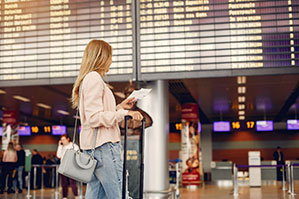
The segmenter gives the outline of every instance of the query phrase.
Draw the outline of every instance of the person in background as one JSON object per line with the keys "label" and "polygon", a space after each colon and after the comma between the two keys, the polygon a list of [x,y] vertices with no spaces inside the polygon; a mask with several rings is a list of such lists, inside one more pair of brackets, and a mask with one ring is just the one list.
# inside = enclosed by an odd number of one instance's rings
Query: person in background
{"label": "person in background", "polygon": [[9,142],[7,148],[4,153],[3,155],[2,164],[1,183],[0,195],[1,194],[3,194],[5,188],[6,182],[6,178],[8,175],[8,185],[7,194],[14,193],[14,192],[12,189],[13,173],[17,160],[17,155],[16,151],[12,142]]}
{"label": "person in background", "polygon": [[[280,146],[277,146],[277,148],[275,152],[273,153],[273,157],[275,161],[276,159],[277,165],[283,165],[284,163],[284,157],[282,152]],[[278,181],[282,181],[282,171],[283,173],[282,169],[283,171],[282,167],[277,167],[277,179]]]}
{"label": "person in background", "polygon": [[[45,171],[46,171],[44,175],[44,183],[45,187],[51,188],[52,186],[52,181],[54,177],[53,174],[53,169],[55,168],[47,167],[46,166]],[[49,158],[45,160],[45,165],[51,165],[56,164],[56,162],[55,158],[53,154],[49,154],[48,157]]]}
{"label": "person in background", "polygon": [[21,144],[17,144],[15,147],[17,154],[17,158],[18,160],[16,164],[16,173],[15,180],[18,188],[18,192],[21,193],[22,193],[23,185],[23,181],[24,183],[23,176],[24,178],[23,172],[25,164],[25,152]]}
{"label": "person in background", "polygon": [[[31,180],[30,178],[31,187],[34,188],[41,189],[41,181],[42,169],[40,168],[41,167],[37,168],[36,175],[36,185],[34,185],[34,169],[32,166],[31,171]],[[43,163],[43,159],[42,157],[37,150],[38,149],[33,149],[32,151],[32,155],[31,164],[34,165],[42,165]]]}
{"label": "person in background", "polygon": [[[73,146],[75,150],[79,150],[79,146],[74,143],[72,143],[70,137],[66,134],[64,135],[62,135],[59,141],[58,146],[57,152],[56,156],[62,160],[65,153],[67,149],[71,149]],[[63,175],[60,175],[61,179],[61,184],[63,192],[63,199],[67,199],[68,195],[68,180],[69,182],[71,187],[74,195],[76,199],[78,198],[78,192],[77,185],[76,181]]]}

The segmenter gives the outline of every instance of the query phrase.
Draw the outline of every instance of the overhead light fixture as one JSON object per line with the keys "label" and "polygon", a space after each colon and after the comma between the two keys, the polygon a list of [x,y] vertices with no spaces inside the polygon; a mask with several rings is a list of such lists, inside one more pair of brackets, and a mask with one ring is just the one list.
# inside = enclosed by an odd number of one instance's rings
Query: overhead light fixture
{"label": "overhead light fixture", "polygon": [[53,108],[52,107],[48,105],[41,103],[37,103],[36,105],[42,108],[49,109]]}
{"label": "overhead light fixture", "polygon": [[63,115],[70,115],[70,113],[66,111],[62,110],[58,110],[57,112]]}
{"label": "overhead light fixture", "polygon": [[245,111],[240,111],[238,112],[239,116],[244,115],[245,115]]}
{"label": "overhead light fixture", "polygon": [[238,89],[238,93],[241,94],[245,94],[246,92],[246,87],[244,86],[239,86]]}
{"label": "overhead light fixture", "polygon": [[0,90],[0,94],[6,94],[6,91],[2,90],[1,88]]}
{"label": "overhead light fixture", "polygon": [[29,100],[28,98],[16,95],[14,96],[13,97],[13,98],[24,102],[30,102],[30,98]]}
{"label": "overhead light fixture", "polygon": [[245,120],[245,116],[243,115],[241,116],[239,116],[239,120]]}
{"label": "overhead light fixture", "polygon": [[246,99],[245,96],[239,96],[238,99],[239,104],[240,103],[244,103]]}
{"label": "overhead light fixture", "polygon": [[239,110],[244,110],[245,108],[245,104],[239,104],[238,107]]}
{"label": "overhead light fixture", "polygon": [[237,79],[237,83],[240,84],[245,84],[246,82],[246,76],[238,76]]}

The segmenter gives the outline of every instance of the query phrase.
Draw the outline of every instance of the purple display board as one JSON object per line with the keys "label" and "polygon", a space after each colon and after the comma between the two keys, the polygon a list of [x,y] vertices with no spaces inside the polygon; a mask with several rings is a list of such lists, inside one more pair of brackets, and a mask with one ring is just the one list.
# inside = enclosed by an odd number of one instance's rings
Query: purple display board
{"label": "purple display board", "polygon": [[231,130],[230,123],[229,121],[220,121],[216,122],[213,122],[213,131],[216,132],[229,132]]}
{"label": "purple display board", "polygon": [[273,121],[256,121],[256,131],[273,131]]}
{"label": "purple display board", "polygon": [[4,135],[3,134],[3,127],[0,127],[0,136]]}
{"label": "purple display board", "polygon": [[66,126],[62,125],[53,125],[52,128],[52,135],[62,135],[66,134]]}
{"label": "purple display board", "polygon": [[287,129],[290,130],[299,130],[299,120],[291,119],[293,120],[287,120]]}
{"label": "purple display board", "polygon": [[18,128],[18,132],[19,136],[31,136],[31,127],[29,126],[21,126],[19,127]]}

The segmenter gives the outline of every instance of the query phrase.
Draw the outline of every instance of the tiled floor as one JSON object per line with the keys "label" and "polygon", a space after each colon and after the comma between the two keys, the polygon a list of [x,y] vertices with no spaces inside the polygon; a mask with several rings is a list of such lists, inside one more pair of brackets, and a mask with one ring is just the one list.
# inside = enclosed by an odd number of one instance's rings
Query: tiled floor
{"label": "tiled floor", "polygon": [[[239,186],[239,196],[233,196],[233,188],[230,186],[222,186],[211,185],[207,184],[199,188],[190,190],[186,188],[181,188],[181,199],[299,199],[299,183],[297,180],[295,188],[295,192],[297,190],[298,194],[294,196],[289,195],[287,191],[282,191],[281,184],[276,184],[264,185],[259,188],[251,188],[245,185]],[[31,199],[55,199],[55,189],[47,189],[43,190],[31,191]],[[21,194],[9,194],[0,195],[0,199],[27,199],[27,192]],[[61,193],[58,198],[61,199]],[[74,198],[71,195],[70,199]]]}

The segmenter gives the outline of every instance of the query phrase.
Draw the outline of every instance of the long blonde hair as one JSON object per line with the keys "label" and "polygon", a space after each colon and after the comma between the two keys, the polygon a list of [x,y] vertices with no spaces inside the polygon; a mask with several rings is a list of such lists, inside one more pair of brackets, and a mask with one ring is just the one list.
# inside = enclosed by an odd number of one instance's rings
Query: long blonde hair
{"label": "long blonde hair", "polygon": [[73,108],[77,108],[79,100],[79,89],[80,85],[84,78],[89,72],[94,71],[98,72],[102,77],[104,77],[110,66],[112,61],[112,47],[106,42],[102,40],[91,40],[86,47],[83,56],[79,74],[73,86],[71,102],[72,102],[72,106]]}
{"label": "long blonde hair", "polygon": [[10,157],[11,156],[15,155],[16,150],[15,150],[13,142],[9,142],[7,148],[7,150],[6,150]]}

